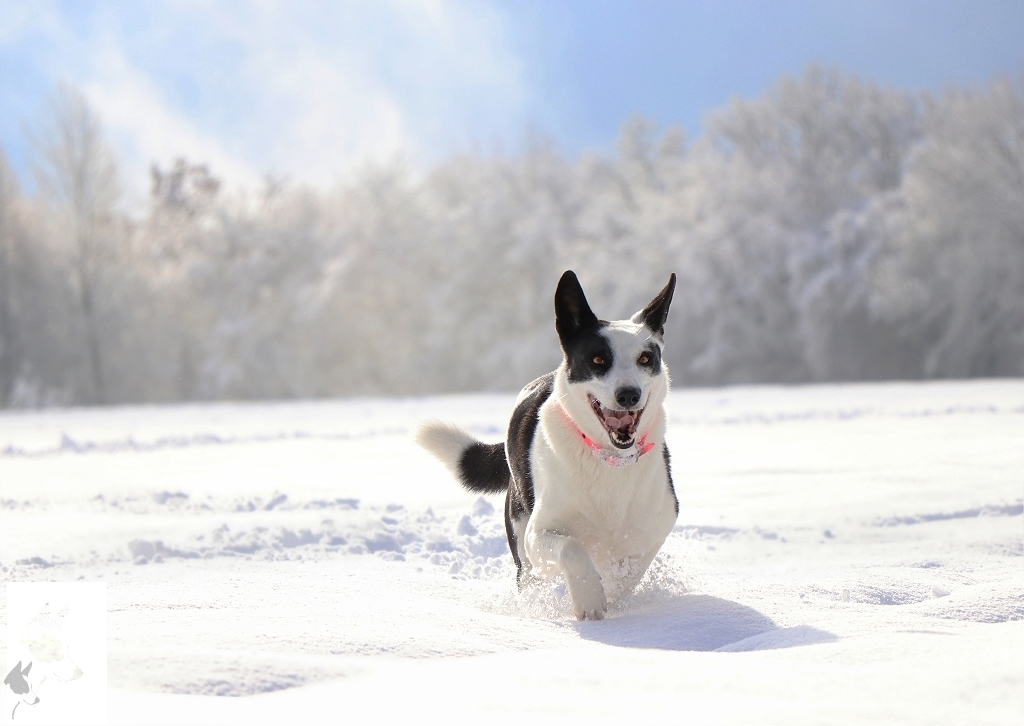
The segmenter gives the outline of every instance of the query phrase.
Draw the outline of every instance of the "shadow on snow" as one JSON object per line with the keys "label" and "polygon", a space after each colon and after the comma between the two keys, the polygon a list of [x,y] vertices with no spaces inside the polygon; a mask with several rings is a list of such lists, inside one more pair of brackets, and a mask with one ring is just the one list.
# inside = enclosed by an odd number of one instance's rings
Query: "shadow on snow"
{"label": "shadow on snow", "polygon": [[669,650],[715,651],[734,652],[775,649],[837,641],[838,637],[831,633],[807,626],[780,628],[769,618],[751,607],[708,595],[689,594],[675,597],[654,607],[627,613],[601,621],[586,621],[572,624],[583,638],[615,646]]}

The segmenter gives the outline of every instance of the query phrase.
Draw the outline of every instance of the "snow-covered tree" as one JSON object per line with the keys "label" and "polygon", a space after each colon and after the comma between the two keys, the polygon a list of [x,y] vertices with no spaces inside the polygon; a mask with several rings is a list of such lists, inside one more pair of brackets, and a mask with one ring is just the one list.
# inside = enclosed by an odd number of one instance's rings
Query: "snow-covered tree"
{"label": "snow-covered tree", "polygon": [[468,390],[513,390],[559,362],[550,304],[561,271],[575,268],[597,312],[611,318],[631,315],[675,272],[680,277],[668,325],[668,361],[677,385],[1024,374],[1024,104],[1021,84],[998,79],[985,89],[954,89],[937,96],[886,88],[836,71],[810,67],[801,77],[785,77],[760,98],[734,101],[710,116],[701,138],[636,117],[624,122],[615,153],[567,158],[551,140],[535,134],[520,155],[458,154],[420,173],[400,160],[367,167],[329,191],[267,177],[258,193],[224,190],[213,169],[181,158],[168,169],[152,168],[149,212],[140,220],[118,211],[115,167],[96,118],[76,90],[62,88],[36,140],[42,195],[33,201],[20,197],[12,175],[0,164],[0,375],[8,404],[394,394]]}
{"label": "snow-covered tree", "polygon": [[84,325],[85,344],[92,388],[91,400],[100,404],[107,401],[100,317],[97,295],[102,284],[99,277],[104,258],[108,255],[113,233],[113,213],[118,194],[117,166],[112,152],[103,139],[100,121],[81,92],[68,84],[61,84],[49,100],[47,114],[34,137],[35,169],[38,182],[52,203],[64,214],[73,248],[73,267],[80,311]]}

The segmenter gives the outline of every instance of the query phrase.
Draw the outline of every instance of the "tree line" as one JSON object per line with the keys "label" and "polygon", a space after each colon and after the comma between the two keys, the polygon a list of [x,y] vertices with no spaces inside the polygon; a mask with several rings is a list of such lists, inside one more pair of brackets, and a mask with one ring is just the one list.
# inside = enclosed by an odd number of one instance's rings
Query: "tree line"
{"label": "tree line", "polygon": [[759,99],[734,101],[709,115],[699,139],[637,117],[624,123],[615,153],[566,156],[549,140],[537,136],[515,155],[456,155],[423,172],[396,161],[369,167],[328,191],[266,178],[249,192],[226,189],[211,168],[187,159],[151,171],[149,202],[143,214],[123,211],[118,165],[95,112],[76,88],[60,86],[30,135],[36,193],[26,196],[0,149],[0,404],[13,407],[197,400],[415,394],[481,390],[512,391],[559,363],[550,299],[561,271],[575,268],[598,314],[621,318],[640,308],[674,270],[680,278],[667,329],[667,361],[676,385],[1024,375],[1024,95],[1021,82],[999,77],[983,88],[953,87],[938,95],[883,87],[834,70],[811,67],[801,77],[784,77]]}

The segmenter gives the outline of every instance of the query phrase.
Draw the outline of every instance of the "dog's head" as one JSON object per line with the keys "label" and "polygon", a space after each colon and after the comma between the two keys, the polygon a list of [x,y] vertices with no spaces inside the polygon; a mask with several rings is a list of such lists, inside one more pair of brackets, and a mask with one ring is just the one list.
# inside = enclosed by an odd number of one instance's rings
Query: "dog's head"
{"label": "dog's head", "polygon": [[33,705],[37,704],[39,700],[34,691],[33,685],[27,678],[32,668],[31,662],[23,668],[21,660],[17,664],[7,675],[4,682],[11,690],[18,702]]}
{"label": "dog's head", "polygon": [[609,322],[598,319],[591,309],[575,273],[567,270],[560,279],[555,295],[556,328],[564,355],[563,366],[570,392],[562,402],[567,412],[580,428],[598,442],[606,435],[612,445],[620,449],[628,449],[634,445],[644,412],[651,404],[660,405],[668,389],[667,370],[663,362],[664,328],[677,279],[673,273],[667,285],[646,307],[627,320]]}

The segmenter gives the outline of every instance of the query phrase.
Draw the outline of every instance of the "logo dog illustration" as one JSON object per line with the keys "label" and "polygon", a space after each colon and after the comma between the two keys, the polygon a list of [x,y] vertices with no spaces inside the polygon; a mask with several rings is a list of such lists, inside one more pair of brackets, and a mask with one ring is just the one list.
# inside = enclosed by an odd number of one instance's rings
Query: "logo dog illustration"
{"label": "logo dog illustration", "polygon": [[37,705],[41,700],[37,692],[50,677],[59,681],[68,682],[81,678],[84,674],[72,658],[64,632],[64,622],[68,613],[68,607],[57,610],[47,603],[22,629],[17,640],[25,655],[5,677],[4,684],[10,688],[17,701],[11,713],[12,720],[20,704]]}

